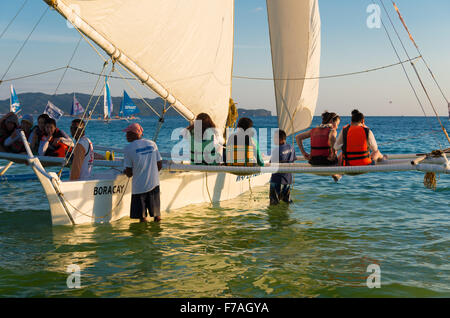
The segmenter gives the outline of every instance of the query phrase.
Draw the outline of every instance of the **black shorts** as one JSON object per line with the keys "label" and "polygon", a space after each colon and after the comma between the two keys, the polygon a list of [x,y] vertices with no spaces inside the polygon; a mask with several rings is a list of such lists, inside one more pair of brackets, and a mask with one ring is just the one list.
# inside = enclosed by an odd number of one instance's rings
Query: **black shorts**
{"label": "black shorts", "polygon": [[328,160],[328,157],[320,156],[316,156],[318,157],[312,157],[309,161],[310,164],[314,166],[334,166],[338,164],[338,159],[336,158],[332,161]]}
{"label": "black shorts", "polygon": [[160,216],[160,190],[159,186],[155,187],[155,188],[148,192],[140,194],[133,194],[131,198],[131,202],[130,217],[132,219],[140,219],[147,218],[148,214],[152,217]]}

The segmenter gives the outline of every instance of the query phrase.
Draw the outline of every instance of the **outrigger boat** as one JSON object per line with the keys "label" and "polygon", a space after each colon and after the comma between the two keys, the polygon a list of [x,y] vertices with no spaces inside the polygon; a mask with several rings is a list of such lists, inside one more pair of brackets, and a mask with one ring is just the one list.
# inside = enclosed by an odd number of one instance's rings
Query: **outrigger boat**
{"label": "outrigger boat", "polygon": [[[118,63],[161,97],[189,121],[193,121],[198,113],[207,112],[222,131],[225,127],[231,94],[234,17],[234,1],[188,0],[136,0],[131,3],[127,0],[103,1],[43,0],[68,20],[83,37],[88,37],[109,55],[114,65]],[[320,57],[320,21],[318,0],[267,0],[277,112],[279,128],[290,135],[310,127],[315,110],[318,94]],[[213,203],[234,198],[254,187],[266,185],[272,172],[307,173],[322,175],[345,174],[351,175],[371,172],[416,171],[431,173],[450,174],[449,148],[428,154],[390,155],[390,159],[377,166],[325,167],[313,167],[306,163],[282,164],[272,164],[262,167],[208,166],[171,161],[166,155],[160,177],[161,199],[161,210],[168,212],[191,204],[209,202]],[[53,225],[68,225],[111,222],[128,215],[131,198],[131,180],[121,173],[123,163],[120,157],[113,161],[95,161],[94,166],[107,167],[112,169],[94,174],[92,180],[80,181],[64,181],[57,174],[44,169],[48,165],[68,165],[67,158],[34,157],[22,135],[28,154],[0,153],[0,158],[29,164],[39,180],[49,201]],[[151,25],[147,17],[149,12],[158,12],[153,15]],[[95,150],[112,150],[112,147],[96,147]],[[161,120],[168,109],[164,108]],[[73,10],[75,5],[81,10]],[[114,149],[119,154],[122,149]]]}

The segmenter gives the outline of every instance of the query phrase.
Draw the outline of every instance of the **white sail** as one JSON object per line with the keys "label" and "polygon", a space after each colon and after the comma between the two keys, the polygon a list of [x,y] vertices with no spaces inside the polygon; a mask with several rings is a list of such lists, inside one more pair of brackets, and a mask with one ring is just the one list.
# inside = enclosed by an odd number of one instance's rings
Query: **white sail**
{"label": "white sail", "polygon": [[[55,4],[58,11],[67,17],[74,14],[79,17],[72,22],[80,25],[82,20],[105,39],[109,47],[113,46],[146,73],[183,105],[173,105],[189,119],[201,112],[207,112],[219,127],[223,127],[226,120],[231,92],[231,81],[233,46],[234,0],[213,1],[209,0],[93,0],[88,1],[74,0],[44,0],[49,3]],[[184,107],[191,111],[190,115],[183,111]]]}
{"label": "white sail", "polygon": [[309,127],[313,118],[316,106],[319,86],[319,80],[294,80],[298,79],[319,77],[320,67],[321,35],[320,37],[321,24],[318,4],[318,0],[267,0],[267,6],[269,23],[275,91],[279,128],[284,130],[289,135]]}

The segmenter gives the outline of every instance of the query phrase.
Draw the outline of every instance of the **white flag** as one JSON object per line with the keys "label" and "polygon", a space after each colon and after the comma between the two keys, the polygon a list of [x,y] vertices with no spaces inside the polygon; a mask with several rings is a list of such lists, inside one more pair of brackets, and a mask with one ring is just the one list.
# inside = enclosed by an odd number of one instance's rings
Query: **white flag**
{"label": "white flag", "polygon": [[73,99],[71,115],[76,116],[84,113],[84,109],[83,108],[79,102],[74,95]]}
{"label": "white flag", "polygon": [[57,120],[65,113],[49,101],[44,111],[44,114],[47,114],[52,118],[56,120]]}

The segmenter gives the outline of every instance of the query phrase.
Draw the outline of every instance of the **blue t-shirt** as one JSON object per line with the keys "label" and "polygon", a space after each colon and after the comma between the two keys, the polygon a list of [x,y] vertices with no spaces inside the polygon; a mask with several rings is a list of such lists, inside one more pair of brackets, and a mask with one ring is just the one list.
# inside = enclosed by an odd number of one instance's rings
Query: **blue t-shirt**
{"label": "blue t-shirt", "polygon": [[[289,144],[285,144],[275,148],[272,152],[271,162],[276,163],[291,163],[295,162],[296,158],[295,150],[293,146]],[[271,183],[286,184],[292,184],[292,173],[273,173],[270,180]],[[278,155],[278,158],[274,157]]]}

